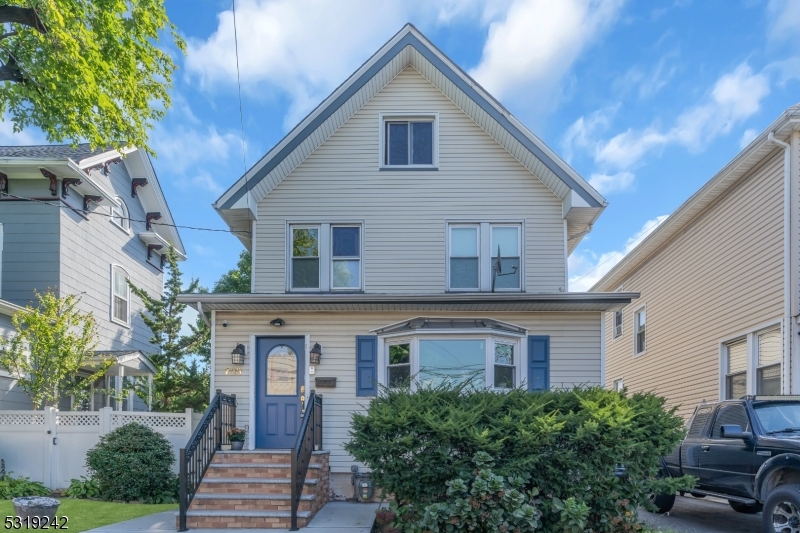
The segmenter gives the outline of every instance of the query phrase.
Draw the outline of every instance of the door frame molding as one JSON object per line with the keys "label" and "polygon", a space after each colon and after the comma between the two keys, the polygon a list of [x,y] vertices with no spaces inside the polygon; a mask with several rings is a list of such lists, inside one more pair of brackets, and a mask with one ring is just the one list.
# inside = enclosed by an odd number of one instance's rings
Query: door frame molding
{"label": "door frame molding", "polygon": [[249,337],[249,360],[250,358],[249,397],[248,402],[249,406],[247,446],[247,450],[255,450],[256,420],[256,386],[255,388],[257,346],[256,342],[258,338],[277,338],[296,337],[304,339],[304,382],[306,385],[307,397],[310,393],[310,376],[309,371],[310,365],[308,357],[310,342],[310,334],[294,334],[289,333],[282,335],[277,335],[272,332],[261,334],[251,334]]}

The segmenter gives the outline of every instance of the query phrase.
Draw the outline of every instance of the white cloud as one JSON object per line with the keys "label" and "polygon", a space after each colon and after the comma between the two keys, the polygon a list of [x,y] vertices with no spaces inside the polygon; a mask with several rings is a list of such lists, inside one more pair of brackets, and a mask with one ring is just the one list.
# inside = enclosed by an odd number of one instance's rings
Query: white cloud
{"label": "white cloud", "polygon": [[211,175],[205,172],[200,172],[200,173],[192,177],[190,181],[192,185],[208,191],[219,196],[225,189],[213,179]]}
{"label": "white cloud", "polygon": [[741,138],[739,144],[740,149],[744,149],[758,134],[758,130],[751,128],[747,128],[743,133]]}
{"label": "white cloud", "polygon": [[800,3],[796,0],[770,0],[767,9],[767,14],[769,26],[768,30],[768,34],[771,40],[775,42],[788,41],[797,43],[797,36],[800,31]]}
{"label": "white cloud", "polygon": [[636,90],[640,99],[647,99],[658,93],[678,71],[677,67],[669,64],[669,60],[677,54],[671,53],[662,57],[657,64],[647,71],[640,67],[633,67],[630,69],[614,83],[615,88],[619,90],[621,94],[625,94],[632,90]]}
{"label": "white cloud", "polygon": [[569,270],[576,273],[569,278],[569,290],[573,292],[585,292],[595,284],[640,243],[667,219],[669,215],[662,215],[647,221],[637,233],[627,239],[624,247],[620,250],[612,251],[604,253],[599,256],[589,255],[573,254],[568,261]]}
{"label": "white cloud", "polygon": [[39,129],[33,128],[29,128],[19,132],[14,132],[14,123],[6,117],[4,120],[0,120],[0,144],[4,145],[13,146],[33,145],[42,144],[50,144],[44,135]]}
{"label": "white cloud", "polygon": [[151,144],[157,154],[157,159],[173,172],[179,174],[184,174],[188,169],[201,162],[217,162],[224,161],[241,148],[240,136],[234,132],[221,133],[213,126],[193,128],[182,124],[173,128],[159,124],[152,133]]}
{"label": "white cloud", "polygon": [[535,113],[551,107],[558,95],[561,80],[581,53],[593,42],[613,25],[623,5],[625,0],[561,0],[557,2],[546,0],[518,0],[513,3],[503,19],[491,23],[487,41],[484,46],[480,62],[470,73],[490,92],[501,100],[528,106],[536,105]]}
{"label": "white cloud", "polygon": [[576,149],[586,149],[595,145],[597,136],[605,132],[609,127],[611,118],[619,108],[621,104],[617,104],[596,111],[592,113],[587,117],[581,117],[574,122],[568,129],[561,141],[564,159],[570,163]]}
{"label": "white cloud", "polygon": [[596,190],[602,194],[608,194],[628,190],[633,184],[635,179],[635,175],[629,172],[620,172],[616,174],[603,174],[593,173],[588,181]]}

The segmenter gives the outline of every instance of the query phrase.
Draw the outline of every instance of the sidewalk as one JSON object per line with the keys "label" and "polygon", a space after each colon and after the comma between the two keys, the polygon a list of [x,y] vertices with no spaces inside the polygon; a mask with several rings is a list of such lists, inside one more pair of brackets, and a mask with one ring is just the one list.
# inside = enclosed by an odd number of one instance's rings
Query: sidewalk
{"label": "sidewalk", "polygon": [[[301,528],[301,531],[307,530],[311,533],[370,533],[378,503],[368,503],[330,502],[323,507],[306,528]],[[175,533],[175,511],[168,511],[113,524],[90,530],[84,533]],[[284,533],[289,529],[248,529],[242,531],[253,533],[257,532]],[[199,529],[198,533],[231,533],[231,529]]]}

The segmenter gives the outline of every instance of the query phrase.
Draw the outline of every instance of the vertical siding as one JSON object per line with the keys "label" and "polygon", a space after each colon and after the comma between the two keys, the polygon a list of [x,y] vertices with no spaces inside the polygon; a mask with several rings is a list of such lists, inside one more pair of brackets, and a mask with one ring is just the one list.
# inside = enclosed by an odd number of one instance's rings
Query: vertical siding
{"label": "vertical siding", "polygon": [[[107,177],[95,170],[91,176],[109,190],[113,190],[126,204],[131,220],[130,233],[123,231],[106,216],[89,215],[89,221],[66,209],[61,209],[61,262],[60,287],[63,293],[82,294],[81,306],[85,312],[93,312],[97,320],[100,342],[98,349],[114,350],[135,349],[148,353],[154,349],[149,341],[152,334],[142,320],[140,314],[144,309],[140,299],[131,294],[131,327],[126,327],[111,321],[111,264],[121,265],[129,274],[132,282],[154,296],[160,295],[162,290],[162,274],[158,269],[147,263],[146,245],[138,238],[138,234],[145,231],[145,212],[139,200],[131,197],[130,179],[123,164],[110,165],[110,171]],[[94,209],[102,213],[108,213],[108,207],[101,204]]]}
{"label": "vertical siding", "polygon": [[[361,411],[370,399],[355,396],[355,338],[379,327],[411,318],[416,314],[393,312],[356,313],[328,312],[227,312],[217,311],[215,336],[216,358],[214,371],[215,388],[238,396],[237,424],[241,427],[249,423],[250,396],[249,387],[253,358],[251,346],[240,376],[225,375],[225,367],[231,367],[229,355],[237,343],[248,344],[250,335],[288,336],[299,335],[310,335],[311,342],[319,342],[323,347],[322,362],[316,369],[316,376],[337,376],[337,388],[317,390],[324,397],[324,447],[331,451],[332,472],[348,472],[352,460],[341,448],[349,439],[351,412]],[[580,385],[600,384],[600,313],[493,313],[490,317],[529,328],[530,335],[551,335],[551,387],[569,387]],[[484,313],[453,313],[440,316],[473,317],[487,317]],[[270,326],[268,322],[278,316],[285,320],[287,324],[280,328]],[[225,319],[229,323],[226,328],[221,325]]]}
{"label": "vertical siding", "polygon": [[[606,319],[606,385],[621,377],[631,391],[654,391],[668,398],[670,405],[679,405],[681,415],[686,416],[704,399],[711,401],[719,398],[720,340],[769,322],[780,322],[783,306],[783,153],[778,153],[767,160],[755,171],[704,213],[623,281],[624,290],[641,292],[641,297],[623,310],[623,335],[614,340],[612,313]],[[633,314],[638,307],[647,304],[647,352],[640,356],[633,358]]]}
{"label": "vertical siding", "polygon": [[[256,242],[257,256],[270,259],[259,261],[254,271],[255,292],[273,293],[285,291],[285,221],[331,222],[364,221],[365,266],[364,287],[367,292],[390,293],[426,292],[440,293],[445,291],[445,226],[447,220],[525,222],[525,290],[529,292],[556,292],[564,286],[565,270],[561,200],[413,68],[407,68],[386,86],[288,176],[259,203]],[[379,171],[379,112],[439,112],[439,171]]]}

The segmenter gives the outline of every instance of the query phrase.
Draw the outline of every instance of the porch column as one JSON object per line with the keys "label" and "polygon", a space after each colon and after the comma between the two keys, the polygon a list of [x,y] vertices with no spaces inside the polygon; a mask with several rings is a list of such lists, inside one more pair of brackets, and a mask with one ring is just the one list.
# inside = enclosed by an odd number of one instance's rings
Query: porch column
{"label": "porch column", "polygon": [[[128,411],[133,413],[134,409],[134,400],[135,394],[133,389],[128,390]],[[138,379],[134,376],[131,377],[132,382],[135,387],[136,379]]]}
{"label": "porch column", "polygon": [[152,407],[153,385],[153,375],[149,373],[148,378],[148,412],[152,412]]}
{"label": "porch column", "polygon": [[116,398],[115,401],[115,410],[119,411],[122,410],[122,402],[121,398],[122,388],[122,383],[124,379],[124,368],[121,364],[118,371],[118,379],[116,380],[115,393]]}

